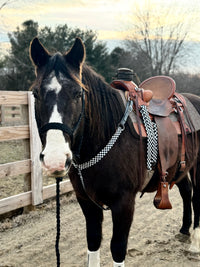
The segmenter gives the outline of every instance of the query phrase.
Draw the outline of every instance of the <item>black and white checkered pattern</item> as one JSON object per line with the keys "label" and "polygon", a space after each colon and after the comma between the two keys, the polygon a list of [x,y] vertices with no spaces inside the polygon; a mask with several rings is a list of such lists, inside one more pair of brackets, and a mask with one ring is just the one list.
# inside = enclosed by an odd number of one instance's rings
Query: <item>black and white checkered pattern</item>
{"label": "black and white checkered pattern", "polygon": [[149,114],[146,106],[144,105],[142,105],[140,111],[140,112],[142,116],[144,125],[147,135],[147,168],[148,170],[152,170],[152,166],[157,162],[158,148],[158,136],[157,127],[156,123],[152,122],[149,116]]}
{"label": "black and white checkered pattern", "polygon": [[132,112],[132,108],[133,104],[132,100],[129,100],[127,103],[124,115],[123,116],[116,131],[106,146],[94,157],[90,160],[86,162],[81,164],[77,164],[74,162],[72,163],[74,167],[80,171],[91,167],[97,163],[105,157],[106,155],[111,149],[116,142],[119,137],[124,130],[125,128],[124,126],[130,113]]}
{"label": "black and white checkered pattern", "polygon": [[91,167],[97,163],[105,157],[106,155],[111,149],[116,142],[120,135],[124,129],[120,126],[119,126],[116,131],[115,133],[110,140],[106,146],[94,157],[90,160],[84,163],[80,164],[75,164],[73,161],[73,166],[79,170],[83,170]]}

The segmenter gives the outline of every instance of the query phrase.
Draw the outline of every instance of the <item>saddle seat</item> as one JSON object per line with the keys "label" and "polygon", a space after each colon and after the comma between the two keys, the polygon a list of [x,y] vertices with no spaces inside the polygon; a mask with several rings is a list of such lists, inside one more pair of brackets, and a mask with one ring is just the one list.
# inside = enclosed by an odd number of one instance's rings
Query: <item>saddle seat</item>
{"label": "saddle seat", "polygon": [[[165,76],[156,76],[147,79],[140,84],[139,89],[133,81],[115,80],[111,83],[111,87],[125,91],[126,99],[130,98],[134,103],[134,108],[137,114],[143,104],[147,107],[151,120],[155,122],[157,126],[158,136],[158,144],[159,160],[157,164],[160,174],[160,180],[158,183],[158,189],[154,201],[155,207],[161,209],[171,209],[172,207],[168,197],[168,193],[167,170],[176,164],[178,156],[178,133],[182,133],[181,163],[182,161],[181,171],[183,171],[185,167],[185,125],[184,118],[182,114],[185,106],[184,98],[175,92],[176,88],[175,81],[171,77]],[[176,126],[169,117],[170,114],[175,112],[179,115],[178,131]],[[140,137],[142,133],[140,122],[137,126],[139,130]]]}
{"label": "saddle seat", "polygon": [[143,90],[148,90],[152,91],[153,95],[151,100],[149,103],[148,110],[150,114],[160,116],[165,116],[163,117],[169,116],[169,114],[173,111],[172,108],[172,104],[170,103],[170,99],[174,96],[176,87],[175,81],[171,78],[167,76],[156,76],[147,79],[140,84],[139,87],[145,89]]}
{"label": "saddle seat", "polygon": [[173,113],[172,104],[170,100],[175,94],[176,85],[174,80],[171,78],[167,76],[156,76],[149,78],[142,82],[139,86],[139,89],[138,87],[134,82],[130,81],[118,80],[114,80],[111,84],[111,86],[117,89],[130,92],[128,94],[131,98],[135,97],[140,91],[140,95],[138,100],[140,107],[142,104],[148,106],[148,109],[149,113],[153,115],[164,116],[164,117],[169,116],[169,115],[172,111]]}
{"label": "saddle seat", "polygon": [[153,76],[155,77],[151,77],[142,82],[139,87],[145,89],[151,90],[153,93],[153,99],[164,100],[172,98],[174,94],[176,89],[176,85],[174,80],[170,77],[166,76]]}

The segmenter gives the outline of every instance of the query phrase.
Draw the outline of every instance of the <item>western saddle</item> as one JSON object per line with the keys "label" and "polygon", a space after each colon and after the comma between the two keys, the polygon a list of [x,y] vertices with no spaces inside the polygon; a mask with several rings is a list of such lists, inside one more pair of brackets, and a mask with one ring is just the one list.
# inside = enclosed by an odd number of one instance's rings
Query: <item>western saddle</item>
{"label": "western saddle", "polygon": [[[175,80],[167,76],[157,76],[149,78],[142,82],[138,87],[127,75],[130,70],[128,69],[118,69],[125,73],[126,73],[125,80],[122,78],[112,81],[111,86],[117,89],[125,91],[126,98],[132,100],[134,104],[134,109],[137,115],[143,105],[146,107],[151,121],[155,123],[157,127],[158,139],[158,152],[159,156],[158,165],[160,179],[156,195],[154,199],[154,204],[157,209],[171,209],[172,207],[168,195],[168,184],[167,180],[168,170],[170,167],[174,166],[177,161],[178,155],[178,134],[181,134],[182,138],[181,152],[180,171],[184,171],[186,166],[185,161],[185,141],[186,135],[190,130],[184,120],[183,110],[186,108],[186,103],[184,97],[175,92],[176,88]],[[143,126],[140,123],[136,123],[135,128],[140,136],[148,136]],[[171,121],[169,115],[175,112],[178,116],[179,123]]]}

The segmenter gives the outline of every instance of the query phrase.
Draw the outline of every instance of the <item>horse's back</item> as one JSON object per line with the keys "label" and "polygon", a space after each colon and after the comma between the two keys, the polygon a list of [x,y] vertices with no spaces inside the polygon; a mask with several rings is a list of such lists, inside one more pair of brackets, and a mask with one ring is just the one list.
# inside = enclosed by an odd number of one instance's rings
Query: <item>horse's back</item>
{"label": "horse's back", "polygon": [[200,96],[195,95],[190,93],[182,93],[182,95],[188,99],[193,105],[200,115]]}

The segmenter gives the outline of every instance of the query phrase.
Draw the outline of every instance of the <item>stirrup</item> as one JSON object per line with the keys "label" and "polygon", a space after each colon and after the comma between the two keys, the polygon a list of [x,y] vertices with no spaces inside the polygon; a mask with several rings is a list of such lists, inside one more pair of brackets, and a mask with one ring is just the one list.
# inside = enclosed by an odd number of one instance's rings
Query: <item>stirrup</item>
{"label": "stirrup", "polygon": [[154,198],[154,202],[153,202],[155,207],[158,209],[172,209],[172,206],[169,200],[168,193],[168,182],[159,182],[159,184],[157,192]]}

